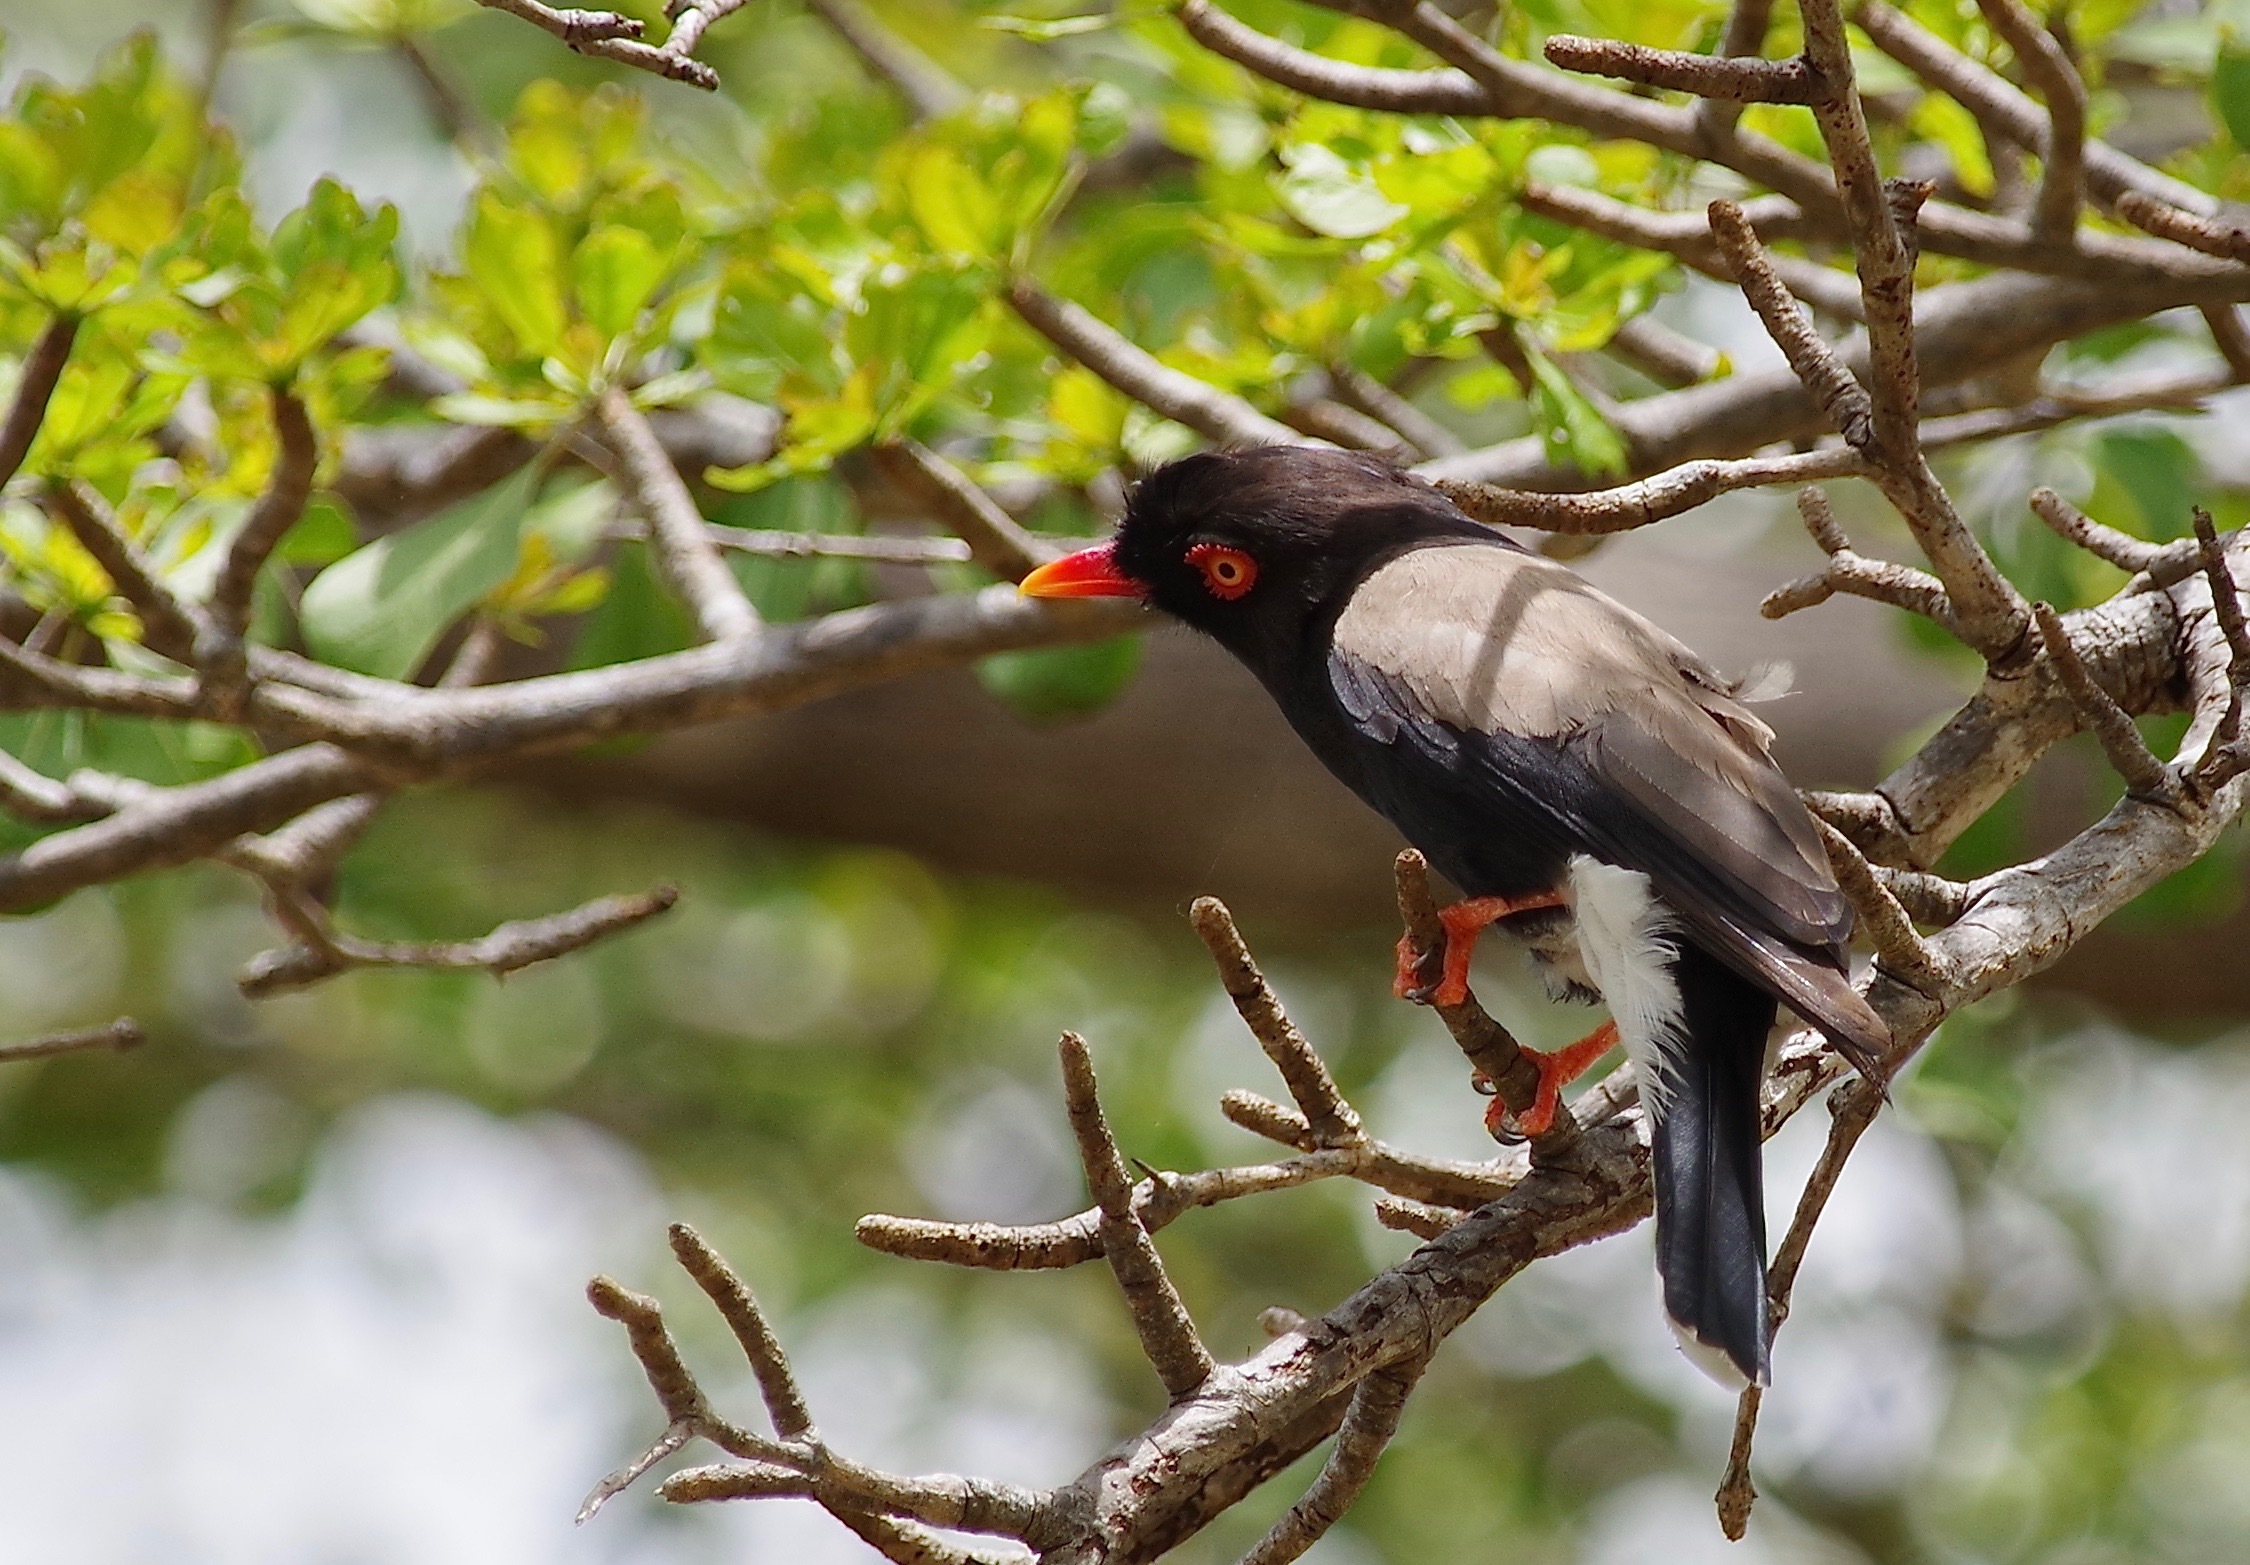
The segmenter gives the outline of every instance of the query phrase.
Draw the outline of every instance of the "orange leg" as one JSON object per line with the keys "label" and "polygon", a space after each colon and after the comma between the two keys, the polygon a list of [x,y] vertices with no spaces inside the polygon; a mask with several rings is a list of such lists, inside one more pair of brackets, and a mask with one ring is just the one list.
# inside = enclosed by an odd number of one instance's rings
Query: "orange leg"
{"label": "orange leg", "polygon": [[[1559,891],[1542,893],[1519,899],[1495,897],[1471,898],[1438,910],[1438,918],[1445,935],[1442,976],[1428,996],[1429,1003],[1442,1008],[1461,1005],[1467,998],[1470,962],[1479,934],[1491,923],[1514,914],[1563,905],[1565,899]],[[1394,993],[1401,998],[1413,998],[1422,989],[1421,972],[1424,954],[1416,948],[1410,936],[1402,936],[1398,944]]]}
{"label": "orange leg", "polygon": [[[1552,1125],[1559,1106],[1561,1088],[1576,1079],[1619,1042],[1615,1021],[1605,1022],[1582,1039],[1550,1054],[1523,1048],[1522,1052],[1539,1070],[1539,1082],[1532,1107],[1522,1115],[1514,1115],[1496,1095],[1485,1113],[1486,1128],[1496,1139],[1509,1140],[1544,1134]],[[1481,1072],[1477,1075],[1482,1086],[1491,1085]]]}

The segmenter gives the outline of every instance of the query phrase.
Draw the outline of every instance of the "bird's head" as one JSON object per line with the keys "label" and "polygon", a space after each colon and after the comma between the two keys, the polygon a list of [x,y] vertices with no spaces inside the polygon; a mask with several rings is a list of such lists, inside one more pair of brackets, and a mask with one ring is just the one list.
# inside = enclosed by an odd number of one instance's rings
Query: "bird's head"
{"label": "bird's head", "polygon": [[1113,540],[1054,561],[1024,577],[1020,590],[1034,597],[1133,596],[1216,638],[1262,675],[1280,674],[1307,645],[1308,635],[1376,565],[1417,540],[1446,535],[1492,536],[1465,517],[1431,486],[1371,456],[1316,447],[1270,446],[1191,456],[1157,470],[1136,487]]}

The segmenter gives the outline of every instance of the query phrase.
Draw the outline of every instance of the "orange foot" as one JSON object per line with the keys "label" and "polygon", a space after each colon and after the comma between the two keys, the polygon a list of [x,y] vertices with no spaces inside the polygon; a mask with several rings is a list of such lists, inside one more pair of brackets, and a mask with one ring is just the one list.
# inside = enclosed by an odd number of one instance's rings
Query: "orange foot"
{"label": "orange foot", "polygon": [[1468,899],[1439,910],[1438,918],[1445,935],[1441,978],[1433,990],[1425,990],[1421,974],[1426,955],[1415,947],[1411,935],[1402,936],[1397,946],[1394,994],[1400,998],[1426,997],[1431,1004],[1443,1008],[1461,1005],[1467,999],[1470,962],[1479,935],[1487,925],[1513,914],[1559,906],[1566,900],[1558,890],[1516,899],[1485,897]]}
{"label": "orange foot", "polygon": [[[1521,1053],[1538,1068],[1539,1082],[1532,1107],[1523,1114],[1513,1116],[1505,1102],[1495,1095],[1485,1114],[1486,1129],[1499,1141],[1510,1142],[1543,1134],[1551,1127],[1559,1107],[1561,1088],[1579,1077],[1620,1041],[1615,1022],[1604,1022],[1584,1038],[1550,1054],[1524,1048]],[[1491,1080],[1479,1070],[1472,1079],[1480,1092],[1495,1092]]]}

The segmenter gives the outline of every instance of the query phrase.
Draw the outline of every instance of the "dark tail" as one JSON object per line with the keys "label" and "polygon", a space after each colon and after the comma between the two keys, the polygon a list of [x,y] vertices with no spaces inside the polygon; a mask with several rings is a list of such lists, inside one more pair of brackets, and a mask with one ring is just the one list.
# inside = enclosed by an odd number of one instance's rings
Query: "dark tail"
{"label": "dark tail", "polygon": [[1770,1331],[1766,1283],[1759,1099],[1767,1037],[1777,1012],[1774,998],[1693,945],[1683,944],[1674,969],[1684,1004],[1686,1041],[1676,1060],[1675,1087],[1653,1130],[1658,1262],[1667,1313],[1691,1358],[1720,1381],[1766,1382]]}

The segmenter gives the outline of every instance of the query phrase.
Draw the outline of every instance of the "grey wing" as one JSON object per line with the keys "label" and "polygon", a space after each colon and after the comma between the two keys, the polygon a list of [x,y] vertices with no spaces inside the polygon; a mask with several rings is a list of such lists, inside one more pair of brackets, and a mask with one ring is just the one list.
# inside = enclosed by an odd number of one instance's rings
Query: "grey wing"
{"label": "grey wing", "polygon": [[1786,1003],[1825,1032],[1864,1073],[1876,1075],[1890,1032],[1848,981],[1845,945],[1853,926],[1852,909],[1838,887],[1810,815],[1786,780],[1761,751],[1743,745],[1714,712],[1702,723],[1682,713],[1666,713],[1661,733],[1621,713],[1611,713],[1590,729],[1575,747],[1606,792],[1628,808],[1605,821],[1620,861],[1649,874],[1666,902],[1724,959],[1770,987]]}

